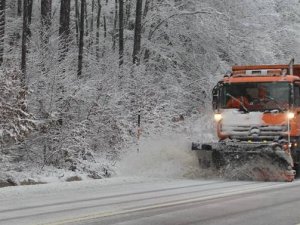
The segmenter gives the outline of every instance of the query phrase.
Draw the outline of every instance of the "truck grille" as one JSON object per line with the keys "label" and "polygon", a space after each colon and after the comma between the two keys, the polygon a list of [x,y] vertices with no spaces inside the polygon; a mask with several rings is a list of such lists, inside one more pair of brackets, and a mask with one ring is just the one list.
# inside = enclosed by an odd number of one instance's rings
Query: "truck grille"
{"label": "truck grille", "polygon": [[267,126],[269,125],[261,126],[239,126],[233,125],[235,126],[225,125],[227,126],[222,126],[221,129],[222,134],[228,135],[232,138],[237,139],[264,139],[268,140],[281,137],[287,135],[288,127],[287,125],[283,125]]}

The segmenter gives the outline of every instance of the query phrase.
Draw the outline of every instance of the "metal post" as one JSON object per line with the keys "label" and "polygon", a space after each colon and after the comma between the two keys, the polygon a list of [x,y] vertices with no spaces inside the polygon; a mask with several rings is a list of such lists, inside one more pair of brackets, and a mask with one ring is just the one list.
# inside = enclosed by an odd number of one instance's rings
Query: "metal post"
{"label": "metal post", "polygon": [[139,141],[141,134],[141,119],[140,110],[138,113],[138,117],[137,126],[138,124],[137,133],[137,152],[139,152]]}

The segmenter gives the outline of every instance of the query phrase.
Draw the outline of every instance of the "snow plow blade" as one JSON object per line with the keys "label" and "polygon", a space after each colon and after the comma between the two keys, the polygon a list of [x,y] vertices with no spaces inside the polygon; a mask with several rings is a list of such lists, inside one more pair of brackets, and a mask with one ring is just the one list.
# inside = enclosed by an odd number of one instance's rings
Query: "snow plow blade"
{"label": "snow plow blade", "polygon": [[295,170],[293,170],[293,160],[288,149],[286,151],[283,146],[277,143],[267,143],[229,142],[221,142],[219,143],[207,143],[209,144],[192,143],[192,150],[196,151],[201,168],[208,168],[215,169],[219,175],[229,179],[238,180],[276,181],[285,181],[292,182],[295,178]]}

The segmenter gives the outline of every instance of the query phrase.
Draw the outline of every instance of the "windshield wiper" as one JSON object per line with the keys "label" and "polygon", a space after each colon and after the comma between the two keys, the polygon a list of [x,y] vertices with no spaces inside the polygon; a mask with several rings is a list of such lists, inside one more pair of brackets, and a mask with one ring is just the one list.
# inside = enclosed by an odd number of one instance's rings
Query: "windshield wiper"
{"label": "windshield wiper", "polygon": [[226,93],[226,96],[228,96],[237,101],[238,101],[245,111],[249,113],[249,111],[241,101],[230,94],[228,93]]}

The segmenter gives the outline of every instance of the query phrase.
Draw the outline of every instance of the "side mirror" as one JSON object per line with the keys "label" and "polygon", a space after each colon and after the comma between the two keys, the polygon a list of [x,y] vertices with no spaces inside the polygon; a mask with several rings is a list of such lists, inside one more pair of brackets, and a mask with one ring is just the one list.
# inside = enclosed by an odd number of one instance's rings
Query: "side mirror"
{"label": "side mirror", "polygon": [[223,84],[219,82],[213,89],[212,92],[212,104],[213,110],[217,110],[219,106],[220,92],[220,88],[222,85]]}
{"label": "side mirror", "polygon": [[217,110],[218,106],[218,101],[217,97],[213,96],[213,99],[212,104],[213,110]]}

